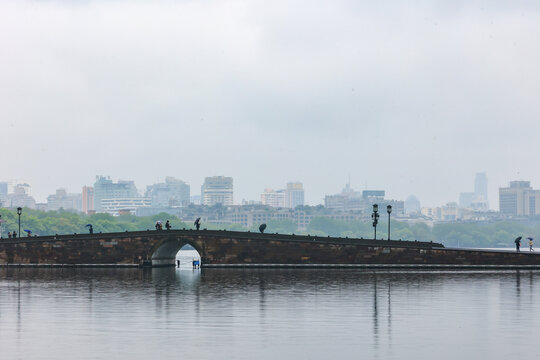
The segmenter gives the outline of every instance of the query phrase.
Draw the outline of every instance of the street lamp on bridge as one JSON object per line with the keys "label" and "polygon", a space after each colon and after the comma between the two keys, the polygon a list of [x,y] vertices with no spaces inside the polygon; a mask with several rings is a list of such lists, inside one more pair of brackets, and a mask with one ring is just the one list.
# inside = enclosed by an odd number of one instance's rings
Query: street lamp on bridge
{"label": "street lamp on bridge", "polygon": [[388,242],[390,239],[390,215],[392,211],[392,207],[391,205],[387,205],[388,221]]}
{"label": "street lamp on bridge", "polygon": [[19,230],[18,232],[18,236],[20,239],[21,227],[21,220],[22,208],[20,207],[17,208],[18,222],[18,226]]}
{"label": "street lamp on bridge", "polygon": [[378,212],[378,204],[373,204],[373,211],[372,216],[374,231],[374,239],[376,239],[376,229],[378,222],[379,215]]}

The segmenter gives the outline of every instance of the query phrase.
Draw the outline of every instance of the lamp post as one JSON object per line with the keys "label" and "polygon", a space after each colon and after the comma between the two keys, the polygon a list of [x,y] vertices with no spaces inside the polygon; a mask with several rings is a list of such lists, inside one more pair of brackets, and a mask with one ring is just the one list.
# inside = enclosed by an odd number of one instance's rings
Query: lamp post
{"label": "lamp post", "polygon": [[18,222],[18,227],[19,229],[18,236],[20,239],[21,225],[21,220],[22,208],[20,207],[17,208]]}
{"label": "lamp post", "polygon": [[379,215],[378,212],[378,204],[373,204],[373,211],[372,216],[374,231],[374,238],[376,241],[376,229],[378,222]]}
{"label": "lamp post", "polygon": [[387,205],[388,221],[388,242],[390,239],[390,215],[392,211],[392,207],[391,205]]}
{"label": "lamp post", "polygon": [[0,240],[2,237],[2,218],[1,220],[2,215],[0,213]]}

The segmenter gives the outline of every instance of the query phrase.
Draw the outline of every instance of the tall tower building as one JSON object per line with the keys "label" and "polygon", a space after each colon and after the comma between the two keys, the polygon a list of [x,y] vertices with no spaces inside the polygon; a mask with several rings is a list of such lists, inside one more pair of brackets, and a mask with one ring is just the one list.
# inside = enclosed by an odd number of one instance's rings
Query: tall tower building
{"label": "tall tower building", "polygon": [[304,193],[303,184],[300,182],[288,182],[286,190],[286,206],[293,209],[299,206],[304,206]]}
{"label": "tall tower building", "polygon": [[201,188],[201,192],[202,204],[205,205],[212,206],[219,203],[228,206],[233,204],[233,177],[216,176],[211,177],[206,177],[204,183]]}
{"label": "tall tower building", "polygon": [[89,211],[93,211],[94,209],[94,191],[93,187],[85,186],[83,186],[82,191],[82,212],[88,214]]}
{"label": "tall tower building", "polygon": [[474,191],[476,199],[481,200],[487,201],[488,199],[488,180],[485,172],[481,172],[483,173],[477,173],[475,179]]}

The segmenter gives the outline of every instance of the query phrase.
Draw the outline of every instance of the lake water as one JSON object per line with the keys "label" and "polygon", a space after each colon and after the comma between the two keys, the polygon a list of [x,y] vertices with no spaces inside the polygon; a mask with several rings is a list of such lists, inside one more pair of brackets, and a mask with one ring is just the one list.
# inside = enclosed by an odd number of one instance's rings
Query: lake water
{"label": "lake water", "polygon": [[[0,268],[0,359],[7,359],[232,359],[501,359],[538,358],[540,354],[537,344],[540,336],[540,271],[478,272],[459,271],[449,272],[376,271],[353,269],[214,269],[192,270],[189,263],[186,268],[136,269],[86,269]],[[186,255],[187,262],[193,259]]]}

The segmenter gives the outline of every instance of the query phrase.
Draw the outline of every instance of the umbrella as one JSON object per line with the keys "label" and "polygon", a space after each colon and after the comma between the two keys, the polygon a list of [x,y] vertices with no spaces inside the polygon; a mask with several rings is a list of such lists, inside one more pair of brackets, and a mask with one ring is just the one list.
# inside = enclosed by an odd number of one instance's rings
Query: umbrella
{"label": "umbrella", "polygon": [[522,238],[522,236],[520,236],[516,238],[515,241],[520,241]]}
{"label": "umbrella", "polygon": [[88,225],[84,225],[87,227],[92,227],[92,224],[86,224]]}
{"label": "umbrella", "polygon": [[263,233],[267,226],[267,225],[263,223],[263,225],[262,223],[259,227],[259,231],[262,233]]}
{"label": "umbrella", "polygon": [[533,240],[533,238],[531,237],[527,237],[528,240]]}
{"label": "umbrella", "polygon": [[24,231],[28,233],[32,233],[32,231],[27,229],[24,229]]}
{"label": "umbrella", "polygon": [[194,225],[198,225],[196,224],[200,223],[200,217],[199,217],[195,220]]}

